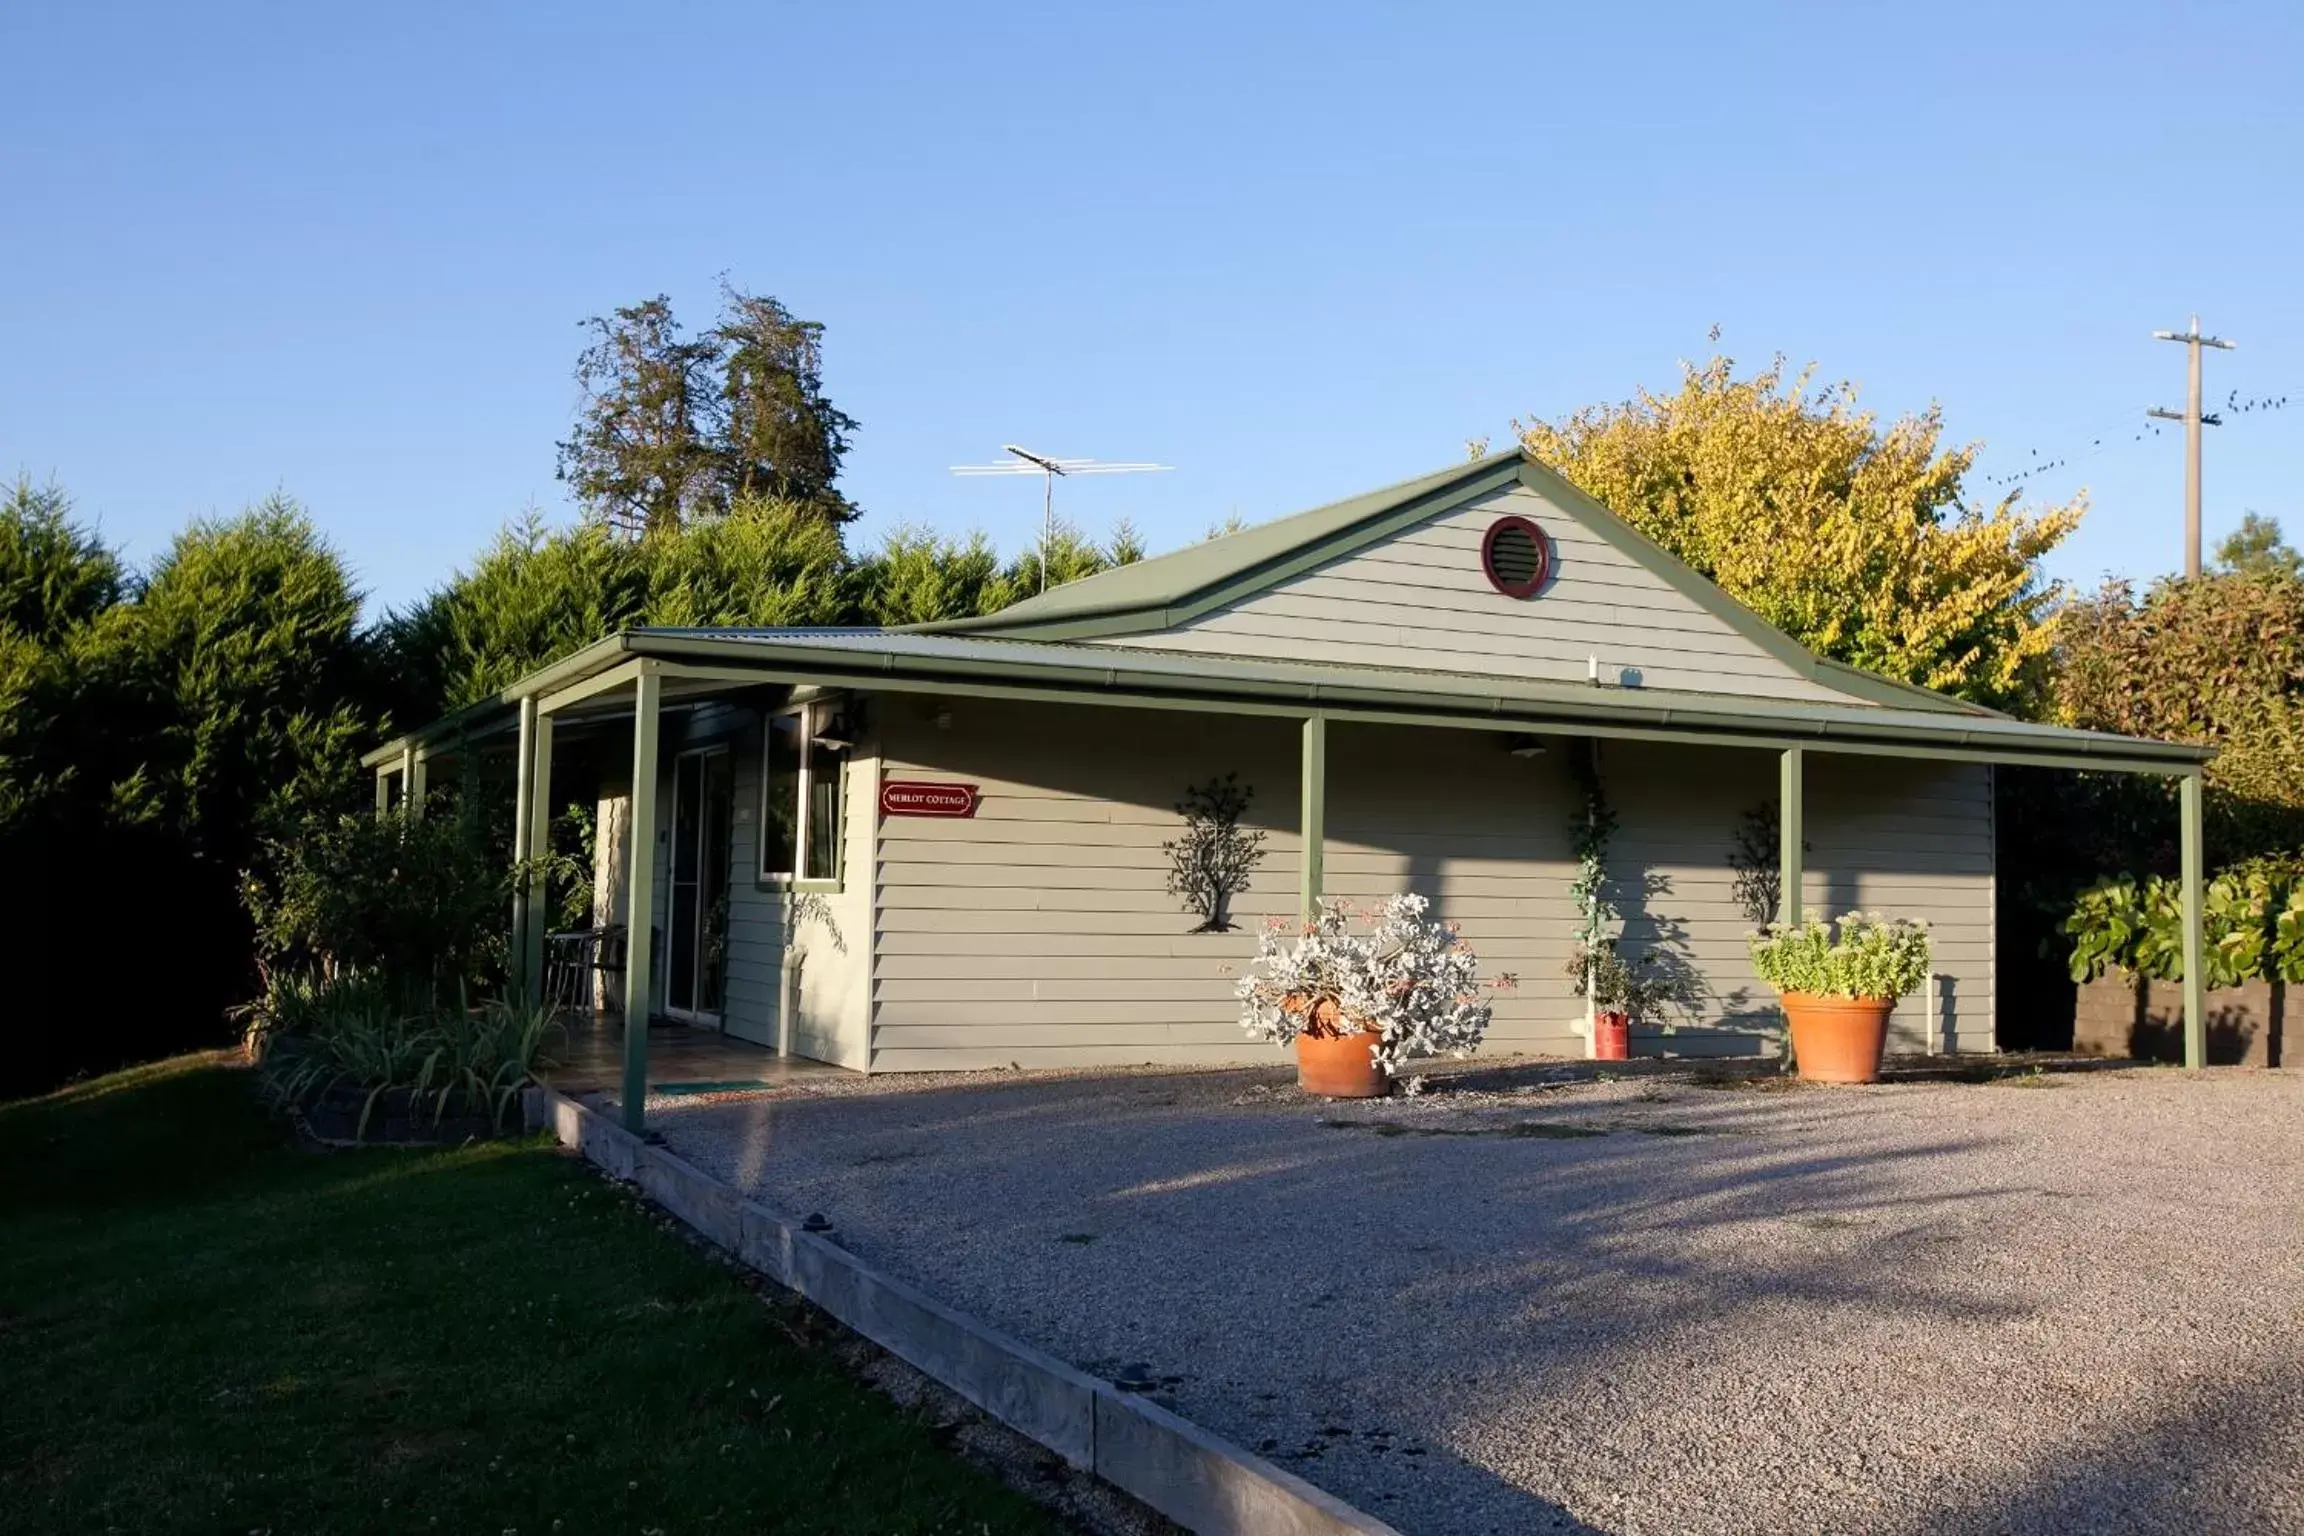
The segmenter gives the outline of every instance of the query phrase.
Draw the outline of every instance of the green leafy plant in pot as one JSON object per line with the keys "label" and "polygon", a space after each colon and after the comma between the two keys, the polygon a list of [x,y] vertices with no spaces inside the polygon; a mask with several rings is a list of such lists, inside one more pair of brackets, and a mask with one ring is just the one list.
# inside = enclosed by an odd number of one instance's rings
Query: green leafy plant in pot
{"label": "green leafy plant in pot", "polygon": [[1577,944],[1562,971],[1571,979],[1573,995],[1582,998],[1589,992],[1593,1005],[1595,1060],[1628,1059],[1630,1029],[1636,1024],[1653,1024],[1668,1010],[1693,1008],[1696,990],[1686,973],[1650,955],[1626,958],[1613,937],[1604,937],[1589,946]]}
{"label": "green leafy plant in pot", "polygon": [[1749,936],[1755,972],[1778,991],[1787,1020],[1795,1062],[1804,1080],[1836,1083],[1868,1083],[1879,1079],[1889,1018],[1897,1002],[1922,988],[1930,971],[1932,947],[1924,924],[1855,912],[1832,924],[1810,909],[1798,925],[1773,924]]}

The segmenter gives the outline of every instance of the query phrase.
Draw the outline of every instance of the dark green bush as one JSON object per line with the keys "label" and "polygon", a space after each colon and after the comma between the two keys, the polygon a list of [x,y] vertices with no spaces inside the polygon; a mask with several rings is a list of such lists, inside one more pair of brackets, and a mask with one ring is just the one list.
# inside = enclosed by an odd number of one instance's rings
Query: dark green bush
{"label": "dark green bush", "polygon": [[269,843],[262,872],[245,880],[244,899],[256,925],[259,956],[269,974],[309,973],[330,979],[359,974],[378,976],[407,997],[431,1001],[452,996],[460,989],[501,984],[507,969],[513,873],[497,855],[471,808],[435,806],[431,815],[357,813],[313,820],[295,834]]}

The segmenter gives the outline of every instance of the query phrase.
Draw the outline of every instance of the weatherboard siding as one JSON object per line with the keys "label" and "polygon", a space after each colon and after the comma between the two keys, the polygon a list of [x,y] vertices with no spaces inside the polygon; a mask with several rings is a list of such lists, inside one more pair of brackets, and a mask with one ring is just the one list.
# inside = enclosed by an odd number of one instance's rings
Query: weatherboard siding
{"label": "weatherboard siding", "polygon": [[[1297,727],[1289,721],[955,700],[937,727],[936,705],[883,700],[887,777],[976,783],[983,797],[974,819],[879,818],[871,967],[871,1065],[875,1071],[1134,1063],[1271,1062],[1276,1052],[1241,1035],[1232,990],[1263,918],[1293,915],[1297,890]],[[1576,797],[1560,743],[1544,758],[1515,759],[1493,733],[1330,723],[1327,864],[1329,893],[1370,901],[1404,888],[1425,892],[1479,950],[1484,974],[1517,973],[1519,987],[1499,996],[1489,1049],[1581,1054],[1580,1006],[1564,974],[1573,926],[1567,824]],[[1932,922],[1958,1049],[1992,1047],[1992,833],[1988,769],[1809,755],[1807,901],[1833,911],[1875,906]],[[1749,1050],[1776,1019],[1772,997],[1752,978],[1726,856],[1741,813],[1774,797],[1774,754],[1644,743],[1604,744],[1601,769],[1622,820],[1611,863],[1634,946],[1664,934],[1705,980],[1703,1015],[1678,1033],[1643,1036],[1642,1047],[1695,1054]],[[1249,822],[1266,833],[1266,857],[1235,909],[1240,932],[1201,935],[1164,886],[1184,787],[1234,771],[1256,791]],[[1914,999],[1895,1018],[1899,1047],[1918,1047],[1926,1031],[1925,999]]]}
{"label": "weatherboard siding", "polygon": [[[1523,486],[1433,516],[1391,537],[1167,630],[1116,638],[1109,643],[1135,647],[1294,658],[1332,664],[1423,668],[1555,681],[1584,681],[1595,658],[1605,683],[1818,702],[1864,703],[1816,682],[1587,527],[1576,515]],[[1530,517],[1553,544],[1554,574],[1543,591],[1528,600],[1505,597],[1489,585],[1480,562],[1481,543],[1492,522],[1508,513]]]}

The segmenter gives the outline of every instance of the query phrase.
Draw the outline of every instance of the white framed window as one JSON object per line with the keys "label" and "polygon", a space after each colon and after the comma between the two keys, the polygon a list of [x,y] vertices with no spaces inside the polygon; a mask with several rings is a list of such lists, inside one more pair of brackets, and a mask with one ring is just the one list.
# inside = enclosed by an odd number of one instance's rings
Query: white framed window
{"label": "white framed window", "polygon": [[827,738],[840,713],[834,701],[820,700],[767,715],[765,719],[760,827],[760,883],[764,885],[839,884],[841,870],[840,843],[845,744]]}

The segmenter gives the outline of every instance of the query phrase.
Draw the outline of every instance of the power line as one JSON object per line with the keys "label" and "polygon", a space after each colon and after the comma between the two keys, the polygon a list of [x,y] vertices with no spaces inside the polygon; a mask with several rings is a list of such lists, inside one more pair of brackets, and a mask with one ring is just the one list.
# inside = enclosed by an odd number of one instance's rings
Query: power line
{"label": "power line", "polygon": [[[2152,421],[2132,426],[2133,418],[2124,412],[2120,418],[2084,435],[2080,445],[2044,459],[2037,447],[2028,451],[2028,461],[2023,468],[1975,477],[1979,484],[2008,488],[2071,466],[2108,448],[2135,444],[2165,435],[2165,430]],[[2233,389],[2218,410],[2219,421],[2229,425],[2236,416],[2265,414],[2304,407],[2304,388],[2286,392],[2245,397]]]}
{"label": "power line", "polygon": [[2000,487],[2019,485],[2038,477],[2071,466],[2076,459],[2093,456],[2108,446],[2116,445],[2124,438],[2131,443],[2158,434],[2159,428],[2148,426],[2130,433],[2121,430],[2131,419],[2124,411],[2117,421],[2110,420],[2086,434],[2084,447],[2073,448],[2052,456],[2043,457],[2038,447],[2028,450],[2028,462],[2021,469],[1977,477],[1982,484]]}

